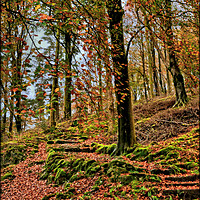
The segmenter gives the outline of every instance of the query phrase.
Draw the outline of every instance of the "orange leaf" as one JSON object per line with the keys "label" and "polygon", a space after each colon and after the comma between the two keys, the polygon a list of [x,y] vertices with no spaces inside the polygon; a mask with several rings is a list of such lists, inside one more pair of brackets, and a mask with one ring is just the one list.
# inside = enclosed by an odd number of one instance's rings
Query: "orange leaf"
{"label": "orange leaf", "polygon": [[3,52],[7,53],[11,52],[8,50],[3,50]]}
{"label": "orange leaf", "polygon": [[15,88],[14,87],[13,92],[15,92],[19,89],[17,88]]}
{"label": "orange leaf", "polygon": [[59,90],[59,88],[57,88],[56,87],[55,92],[58,92]]}

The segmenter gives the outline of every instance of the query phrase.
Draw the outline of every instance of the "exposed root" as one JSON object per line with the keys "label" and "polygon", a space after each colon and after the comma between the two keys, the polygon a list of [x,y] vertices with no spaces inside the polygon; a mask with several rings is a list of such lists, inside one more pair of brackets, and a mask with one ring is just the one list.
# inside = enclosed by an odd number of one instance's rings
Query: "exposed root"
{"label": "exposed root", "polygon": [[177,102],[176,100],[176,102],[173,106],[173,108],[178,107],[184,106],[183,107],[187,104],[188,100],[186,99],[181,99],[179,98]]}

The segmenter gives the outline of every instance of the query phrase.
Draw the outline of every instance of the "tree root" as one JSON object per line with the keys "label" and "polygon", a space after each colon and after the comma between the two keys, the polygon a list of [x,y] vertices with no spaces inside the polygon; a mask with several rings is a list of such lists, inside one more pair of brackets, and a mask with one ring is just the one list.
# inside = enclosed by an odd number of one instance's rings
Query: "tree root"
{"label": "tree root", "polygon": [[189,99],[184,99],[184,100],[179,98],[173,106],[173,108],[178,107],[184,106],[183,107],[187,104],[188,100]]}

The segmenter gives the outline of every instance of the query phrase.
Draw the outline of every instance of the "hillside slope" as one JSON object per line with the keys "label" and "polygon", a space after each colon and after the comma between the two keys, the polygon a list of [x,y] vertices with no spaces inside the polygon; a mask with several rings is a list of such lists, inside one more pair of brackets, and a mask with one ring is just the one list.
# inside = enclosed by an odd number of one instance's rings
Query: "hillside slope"
{"label": "hillside slope", "polygon": [[199,195],[199,123],[198,119],[199,113],[199,101],[198,97],[192,97],[187,107],[173,108],[174,100],[171,96],[167,98],[157,99],[147,104],[141,103],[134,106],[137,138],[139,143],[126,154],[116,157],[111,156],[116,145],[117,135],[106,134],[107,130],[108,122],[104,121],[100,122],[91,118],[81,124],[73,123],[71,127],[67,122],[60,123],[55,130],[47,128],[43,130],[39,128],[27,131],[21,138],[7,142],[2,143],[1,148],[1,154],[2,158],[1,167],[2,173],[1,180],[1,199],[32,199],[36,200],[45,199],[154,199],[198,199]]}

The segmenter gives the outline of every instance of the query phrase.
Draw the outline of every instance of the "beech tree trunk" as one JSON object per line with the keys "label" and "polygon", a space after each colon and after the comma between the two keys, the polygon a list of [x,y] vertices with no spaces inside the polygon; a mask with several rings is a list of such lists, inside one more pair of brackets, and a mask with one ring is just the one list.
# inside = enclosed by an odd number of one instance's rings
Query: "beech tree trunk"
{"label": "beech tree trunk", "polygon": [[143,80],[144,92],[146,101],[148,101],[147,88],[147,80],[146,73],[145,64],[145,60],[144,47],[143,38],[141,35],[142,40],[141,38],[141,43],[142,47],[141,45],[141,51],[142,65]]}
{"label": "beech tree trunk", "polygon": [[72,80],[71,75],[71,40],[70,35],[69,33],[65,33],[65,63],[66,61],[67,69],[65,71],[65,81],[64,98],[64,119],[65,119],[69,120],[71,117],[71,85]]}
{"label": "beech tree trunk", "polygon": [[153,35],[152,37],[152,34],[150,34],[151,36],[151,42],[150,40],[151,48],[151,60],[152,58],[151,63],[152,66],[151,66],[153,73],[153,79],[155,91],[156,96],[159,96],[160,94],[158,83],[158,76],[156,66],[155,58],[155,54],[154,41],[152,39]]}
{"label": "beech tree trunk", "polygon": [[4,111],[5,109],[3,118],[2,123],[3,121],[2,128],[2,133],[5,133],[6,128],[7,114],[8,101],[7,86],[7,80],[5,84],[4,99]]}
{"label": "beech tree trunk", "polygon": [[56,125],[56,123],[59,118],[59,110],[58,93],[54,90],[58,88],[58,66],[59,50],[59,41],[58,41],[60,36],[60,32],[58,28],[57,32],[56,36],[57,36],[56,48],[55,65],[53,80],[52,86],[51,97],[51,104],[50,121],[50,125],[51,127],[55,127]]}
{"label": "beech tree trunk", "polygon": [[[16,126],[18,134],[20,134],[21,130],[22,130],[22,126],[21,111],[21,89],[20,91],[21,83],[21,64],[22,54],[21,50],[23,47],[22,42],[18,42],[17,49],[17,55],[16,64],[16,68],[14,74],[15,78],[14,82],[15,80],[15,87],[19,88],[18,89],[15,93],[16,103],[17,101],[16,105],[16,109],[17,115],[15,119],[16,119]],[[22,26],[21,39],[23,35],[23,28]]]}
{"label": "beech tree trunk", "polygon": [[172,28],[172,16],[171,9],[172,5],[171,4],[171,0],[165,0],[166,6],[166,41],[169,57],[169,70],[171,73],[172,74],[175,91],[176,97],[176,102],[174,106],[181,106],[187,103],[188,99],[187,98],[186,90],[185,92],[184,80],[179,67],[178,66],[175,49],[174,44],[174,38]]}
{"label": "beech tree trunk", "polygon": [[113,64],[115,76],[115,84],[117,104],[118,118],[118,143],[116,151],[115,149],[115,154],[121,154],[125,152],[129,148],[136,144],[136,137],[134,127],[133,113],[132,102],[130,87],[129,83],[128,66],[128,62],[127,58],[125,54],[124,44],[123,31],[123,11],[121,5],[121,0],[107,0],[107,8],[110,19],[110,29],[111,41],[113,46],[112,50],[112,54]]}
{"label": "beech tree trunk", "polygon": [[165,92],[163,87],[162,74],[161,61],[160,52],[158,52],[158,56],[159,70],[159,79],[160,87],[163,94]]}
{"label": "beech tree trunk", "polygon": [[[167,81],[167,91],[168,95],[171,94],[171,82],[169,72],[169,68],[166,64],[165,69],[166,67]],[[168,49],[164,48],[164,52],[165,60],[167,61],[168,60],[167,55],[167,50]]]}

